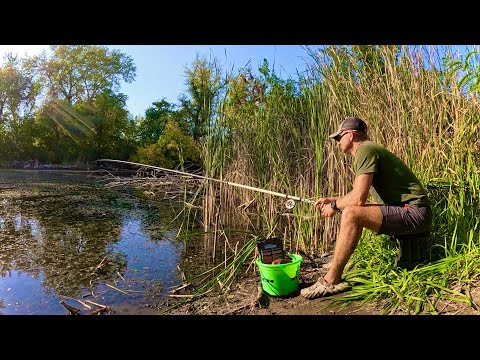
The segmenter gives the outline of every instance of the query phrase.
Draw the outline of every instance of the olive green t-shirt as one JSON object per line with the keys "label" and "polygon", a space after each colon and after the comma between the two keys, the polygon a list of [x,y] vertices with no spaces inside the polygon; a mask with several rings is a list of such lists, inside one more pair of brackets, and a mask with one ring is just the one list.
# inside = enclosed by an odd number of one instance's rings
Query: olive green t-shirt
{"label": "olive green t-shirt", "polygon": [[356,177],[365,173],[374,173],[372,185],[371,193],[375,201],[388,205],[401,205],[405,204],[426,206],[430,204],[426,191],[412,171],[406,165],[402,160],[380,145],[372,141],[365,141],[358,147],[354,156],[353,165]]}

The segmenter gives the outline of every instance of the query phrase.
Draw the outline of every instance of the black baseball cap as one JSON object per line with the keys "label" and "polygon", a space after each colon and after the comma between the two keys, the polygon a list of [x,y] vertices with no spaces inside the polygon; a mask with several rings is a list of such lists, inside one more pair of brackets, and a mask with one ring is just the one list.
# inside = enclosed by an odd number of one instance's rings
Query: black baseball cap
{"label": "black baseball cap", "polygon": [[338,130],[334,133],[328,136],[338,141],[338,137],[348,131],[360,131],[366,134],[367,132],[367,126],[365,122],[359,118],[353,117],[347,117],[340,125]]}

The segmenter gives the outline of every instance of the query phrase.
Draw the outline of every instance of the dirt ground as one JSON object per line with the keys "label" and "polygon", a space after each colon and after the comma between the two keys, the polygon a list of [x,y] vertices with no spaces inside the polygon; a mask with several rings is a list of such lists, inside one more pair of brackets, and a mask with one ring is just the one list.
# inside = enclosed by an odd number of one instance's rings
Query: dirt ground
{"label": "dirt ground", "polygon": [[[382,302],[366,304],[353,303],[342,309],[331,303],[332,296],[310,300],[300,295],[300,290],[311,285],[321,276],[325,274],[322,265],[331,259],[331,255],[323,258],[313,259],[304,259],[301,266],[298,291],[288,296],[271,296],[262,290],[261,283],[259,276],[254,274],[242,277],[233,283],[229,292],[221,296],[205,296],[194,301],[189,302],[167,312],[171,315],[383,315]],[[436,305],[437,310],[440,315],[480,315],[480,308],[466,304],[453,301],[439,301]],[[470,285],[469,294],[475,304],[480,304],[480,279]],[[399,310],[395,315],[408,315]]]}

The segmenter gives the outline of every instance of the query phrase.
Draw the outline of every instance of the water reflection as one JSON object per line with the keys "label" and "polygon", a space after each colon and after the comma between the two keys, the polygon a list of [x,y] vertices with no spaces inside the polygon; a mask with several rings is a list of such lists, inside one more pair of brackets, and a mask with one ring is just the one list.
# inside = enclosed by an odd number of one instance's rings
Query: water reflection
{"label": "water reflection", "polygon": [[178,212],[178,208],[154,206],[119,193],[108,191],[84,175],[42,171],[4,171],[0,172],[0,193],[3,199],[0,205],[0,314],[67,314],[66,309],[60,304],[61,300],[88,312],[72,299],[86,299],[109,306],[116,313],[158,313],[157,308],[169,289],[181,283],[177,267],[183,248],[183,243],[175,239],[176,230],[171,223]]}

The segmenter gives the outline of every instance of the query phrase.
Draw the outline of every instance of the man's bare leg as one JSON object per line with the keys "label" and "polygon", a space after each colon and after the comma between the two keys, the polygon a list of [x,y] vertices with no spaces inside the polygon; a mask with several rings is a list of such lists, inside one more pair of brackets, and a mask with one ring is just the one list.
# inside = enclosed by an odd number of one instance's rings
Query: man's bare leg
{"label": "man's bare leg", "polygon": [[332,264],[324,278],[329,284],[335,285],[341,282],[341,278],[345,267],[356,247],[361,236],[364,227],[374,231],[378,233],[382,223],[383,215],[380,207],[376,205],[366,205],[362,206],[348,206],[342,210],[342,214],[339,233],[336,241]]}

